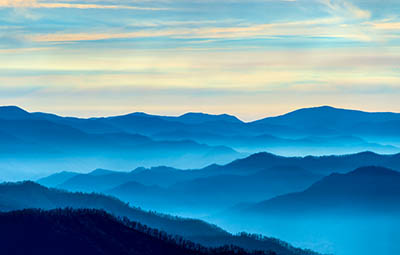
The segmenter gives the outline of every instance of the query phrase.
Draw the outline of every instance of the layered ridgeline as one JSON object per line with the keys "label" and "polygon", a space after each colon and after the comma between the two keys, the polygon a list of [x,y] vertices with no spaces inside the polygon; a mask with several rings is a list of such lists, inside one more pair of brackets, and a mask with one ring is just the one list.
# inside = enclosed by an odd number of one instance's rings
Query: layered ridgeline
{"label": "layered ridgeline", "polygon": [[[315,183],[303,191],[283,195],[257,203],[238,206],[232,209],[214,217],[213,222],[232,229],[243,229],[276,236],[297,244],[306,244],[305,247],[313,248],[322,252],[329,252],[340,255],[361,254],[398,254],[400,250],[398,244],[400,240],[400,189],[400,172],[385,168],[372,166],[359,168],[353,171],[344,174],[334,173]],[[291,227],[296,230],[290,231]]]}
{"label": "layered ridgeline", "polygon": [[[128,132],[99,120],[51,117],[45,114],[33,114],[16,107],[0,107],[0,168],[5,179],[22,179],[31,178],[37,175],[51,172],[55,169],[65,169],[85,171],[98,167],[104,167],[116,169],[127,169],[141,166],[164,165],[170,165],[178,167],[201,167],[215,162],[226,163],[242,155],[234,150],[225,146],[210,146],[189,140],[169,141],[155,140],[147,136],[133,132]],[[147,126],[146,118],[135,121],[128,121],[127,126]],[[119,123],[118,117],[115,123]]]}
{"label": "layered ridgeline", "polygon": [[50,255],[57,254],[66,255],[75,254],[96,255],[100,254],[109,255],[115,254],[126,255],[243,255],[257,254],[276,255],[271,251],[249,253],[242,248],[229,246],[214,248],[208,248],[159,231],[128,220],[120,220],[103,211],[83,209],[79,210],[64,209],[48,211],[32,210],[15,211],[6,213],[0,213],[0,244],[3,253],[19,255],[32,254]]}
{"label": "layered ridgeline", "polygon": [[291,213],[301,214],[305,213],[309,214],[344,213],[348,211],[357,212],[388,213],[400,211],[400,172],[395,171],[385,168],[372,166],[359,168],[346,174],[339,174],[335,173],[330,175],[315,183],[305,190],[301,192],[284,195],[262,202],[256,204],[246,209],[245,212],[252,212],[266,214],[279,212],[280,214]]}
{"label": "layered ridgeline", "polygon": [[192,216],[199,216],[216,212],[239,203],[253,203],[287,193],[303,190],[323,177],[334,172],[347,172],[366,165],[378,165],[400,170],[400,154],[392,155],[381,155],[369,152],[340,156],[304,157],[284,157],[266,153],[258,153],[243,159],[236,160],[226,165],[214,165],[198,170],[183,170],[167,167],[139,168],[129,172],[120,172],[98,169],[87,174],[63,172],[38,180],[43,185],[74,191],[99,192],[113,195],[125,201],[133,203],[144,208],[169,213]]}
{"label": "layered ridgeline", "polygon": [[370,113],[326,107],[302,109],[284,115],[251,122],[243,122],[231,115],[213,115],[198,113],[190,113],[176,117],[151,115],[143,113],[134,113],[120,116],[88,119],[65,117],[44,113],[29,113],[17,107],[0,107],[0,129],[1,155],[0,166],[3,170],[5,178],[17,178],[32,177],[32,173],[38,175],[58,169],[86,171],[100,167],[126,170],[141,166],[165,165],[182,168],[198,168],[213,163],[226,163],[236,158],[258,151],[268,151],[284,155],[333,154],[351,153],[369,150],[381,153],[398,153],[400,115],[395,113]]}
{"label": "layered ridgeline", "polygon": [[[58,208],[91,209],[100,209],[119,217],[126,217],[131,220],[162,231],[166,231],[168,234],[181,236],[188,240],[210,247],[217,247],[227,245],[239,246],[250,251],[261,250],[268,254],[294,255],[315,254],[313,252],[294,248],[286,243],[276,239],[259,237],[246,234],[233,235],[217,227],[198,220],[174,217],[145,211],[132,207],[114,198],[97,194],[73,193],[47,188],[32,182],[24,182],[22,183],[8,183],[0,185],[0,211],[7,212],[29,208],[40,208],[46,210]],[[24,250],[30,248],[24,241],[36,247],[43,245],[44,237],[37,233],[42,233],[51,240],[47,252],[52,252],[57,245],[64,247],[69,239],[72,243],[71,250],[88,243],[95,246],[99,245],[99,252],[104,250],[104,254],[108,254],[115,248],[114,254],[176,254],[174,253],[157,253],[166,243],[156,239],[154,244],[146,243],[148,236],[143,236],[136,233],[137,239],[129,241],[136,234],[109,216],[88,211],[81,211],[81,213],[57,211],[50,213],[42,213],[35,211],[26,211],[18,213],[0,214],[2,247],[11,248],[15,244],[21,249],[18,254],[23,254]],[[188,254],[182,251],[177,250],[177,254]],[[31,240],[28,239],[32,233],[36,233]],[[135,247],[143,241],[143,246]],[[146,250],[153,245],[155,249]],[[117,249],[121,249],[123,253],[119,253]],[[56,220],[57,224],[50,224]],[[88,249],[95,249],[89,245]],[[34,238],[42,238],[40,241]],[[10,240],[9,244],[4,240]],[[132,253],[126,253],[132,249]]]}

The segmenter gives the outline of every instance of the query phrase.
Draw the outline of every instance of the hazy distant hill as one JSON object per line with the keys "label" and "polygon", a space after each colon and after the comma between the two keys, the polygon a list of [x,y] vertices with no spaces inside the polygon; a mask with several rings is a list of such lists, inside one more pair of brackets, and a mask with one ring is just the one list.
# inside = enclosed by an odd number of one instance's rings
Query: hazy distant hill
{"label": "hazy distant hill", "polygon": [[5,178],[16,179],[39,176],[57,169],[68,171],[88,171],[95,168],[105,168],[127,170],[142,166],[166,165],[178,168],[200,168],[212,163],[223,164],[237,158],[261,151],[268,151],[284,155],[303,155],[348,154],[367,150],[383,153],[398,153],[400,144],[399,126],[400,120],[398,113],[372,113],[324,107],[302,109],[280,116],[246,123],[230,115],[212,115],[201,113],[188,113],[178,117],[150,115],[143,113],[134,113],[118,116],[85,119],[72,117],[63,117],[46,113],[31,113],[14,106],[0,107],[0,149],[2,153],[0,157],[0,167],[3,171]]}
{"label": "hazy distant hill", "polygon": [[362,123],[366,129],[370,123],[384,123],[390,121],[400,121],[400,114],[396,113],[388,113],[382,112],[372,113],[360,111],[334,108],[335,107],[323,106],[319,107],[301,109],[276,117],[270,117],[253,122],[253,124],[270,124],[288,126],[295,126],[307,133],[308,129],[310,133],[341,134],[358,133],[357,129],[352,128]]}
{"label": "hazy distant hill", "polygon": [[77,175],[79,175],[78,173],[72,172],[63,171],[63,172],[53,174],[49,176],[42,178],[37,182],[47,187],[55,187],[63,183],[69,179]]}
{"label": "hazy distant hill", "polygon": [[47,178],[47,182],[38,181],[47,185],[72,191],[101,192],[113,195],[125,201],[137,204],[147,209],[154,209],[168,213],[178,213],[182,215],[198,216],[207,215],[240,203],[256,202],[287,193],[300,191],[306,188],[323,177],[334,172],[347,172],[352,169],[366,165],[377,165],[400,170],[400,155],[382,155],[366,152],[357,154],[338,156],[308,157],[284,157],[266,153],[258,153],[243,159],[236,160],[226,165],[211,165],[205,168],[196,170],[183,170],[165,167],[158,167],[149,169],[139,168],[129,172],[120,172],[101,170],[101,174],[77,174],[61,183],[57,181],[53,186]]}
{"label": "hazy distant hill", "polygon": [[387,254],[397,254],[400,250],[398,244],[400,240],[400,220],[398,216],[400,212],[400,173],[386,168],[371,166],[373,167],[363,167],[344,174],[332,174],[315,183],[305,190],[300,192],[290,193],[256,203],[239,205],[207,219],[231,231],[243,230],[260,232],[264,234],[276,236],[280,238],[318,251],[342,255]]}
{"label": "hazy distant hill", "polygon": [[[141,166],[164,165],[169,165],[177,167],[202,167],[215,162],[226,163],[240,156],[241,154],[225,146],[210,146],[189,140],[169,141],[154,140],[146,136],[134,133],[127,133],[113,125],[108,124],[101,120],[89,119],[67,118],[46,114],[31,114],[17,107],[0,107],[0,149],[2,153],[0,157],[0,167],[5,178],[31,178],[41,173],[47,173],[55,169],[85,171],[95,168],[101,167],[119,169],[127,169]],[[146,126],[146,122],[141,124],[132,124],[131,127]],[[99,129],[94,130],[97,122]]]}
{"label": "hazy distant hill", "polygon": [[[49,181],[45,182],[54,188],[56,186],[60,188],[75,191],[95,191],[99,192],[107,190],[127,182],[132,181],[138,182],[144,185],[156,185],[164,187],[167,187],[179,181],[189,180],[205,174],[199,171],[182,170],[168,167],[154,167],[149,169],[141,168],[136,169],[130,172],[123,172],[109,171],[102,174],[96,174],[93,172],[86,174],[77,174],[66,179],[61,183],[52,182],[51,185]],[[38,182],[45,184],[43,181],[44,179],[39,179]]]}
{"label": "hazy distant hill", "polygon": [[198,178],[191,180],[179,182],[167,188],[163,188],[158,186],[146,186],[133,181],[124,183],[104,192],[115,196],[125,201],[137,204],[145,208],[158,210],[163,212],[174,213],[178,213],[182,215],[200,215],[209,214],[226,208],[234,205],[240,202],[255,202],[260,200],[289,192],[302,190],[321,177],[303,170],[292,167],[281,168],[267,169],[258,173],[247,176],[231,175],[220,175]]}
{"label": "hazy distant hill", "polygon": [[359,167],[370,165],[376,165],[400,170],[400,154],[388,155],[382,155],[371,152],[363,152],[354,154],[342,155],[319,156],[293,157],[285,157],[272,154],[271,153],[261,152],[252,155],[246,158],[236,160],[228,164],[220,166],[218,165],[213,165],[203,169],[204,170],[222,173],[228,173],[247,174],[250,172],[254,173],[255,172],[267,168],[279,166],[296,166],[317,173],[323,174],[325,175],[336,172],[347,172]]}
{"label": "hazy distant hill", "polygon": [[239,123],[243,122],[236,117],[231,115],[226,114],[212,115],[213,114],[198,113],[190,112],[192,113],[187,113],[177,117],[163,116],[158,116],[163,119],[175,121],[187,124],[198,124],[208,122],[225,122],[235,123]]}
{"label": "hazy distant hill", "polygon": [[296,190],[301,190],[313,183],[321,178],[321,176],[307,171],[303,169],[291,166],[286,167],[282,166],[262,170],[253,174],[243,176],[243,175],[226,174],[210,176],[177,183],[171,186],[170,190],[195,197],[201,200],[217,203],[222,205],[231,202],[239,202],[258,201],[263,198],[270,197]]}
{"label": "hazy distant hill", "polygon": [[214,164],[201,169],[193,170],[184,170],[167,167],[139,168],[129,172],[106,171],[107,176],[103,175],[97,176],[92,173],[86,174],[80,174],[67,179],[59,186],[63,188],[74,190],[87,190],[91,191],[95,190],[99,191],[110,188],[128,181],[135,181],[147,185],[157,185],[163,187],[168,187],[177,183],[214,176],[225,175],[233,175],[246,176],[253,175],[257,173],[272,171],[279,173],[278,169],[282,170],[289,169],[300,170],[292,172],[296,174],[306,170],[318,175],[328,175],[335,172],[347,172],[353,169],[367,165],[376,165],[400,170],[400,154],[388,155],[382,155],[370,152],[365,152],[354,154],[325,156],[317,157],[313,156],[301,157],[285,157],[276,155],[269,153],[264,152],[257,153],[245,158],[235,160],[230,163],[223,165],[218,165]]}
{"label": "hazy distant hill", "polygon": [[345,174],[332,174],[315,183],[305,190],[298,193],[293,193],[277,197],[267,201],[258,203],[250,207],[245,211],[259,213],[263,214],[272,212],[301,214],[306,212],[314,214],[322,210],[324,214],[342,210],[347,211],[355,211],[359,210],[367,214],[371,211],[385,213],[389,213],[395,211],[400,212],[400,172],[380,167],[362,167]]}
{"label": "hazy distant hill", "polygon": [[[345,154],[369,150],[381,153],[395,153],[400,151],[399,146],[387,145],[383,145],[376,142],[369,142],[359,137],[351,135],[346,135],[314,136],[306,136],[298,138],[284,138],[267,134],[257,135],[230,135],[229,133],[225,135],[219,135],[211,133],[200,132],[196,132],[185,130],[178,130],[170,132],[163,132],[152,135],[153,138],[163,140],[177,140],[188,139],[211,145],[220,145],[222,144],[241,151],[251,152],[268,151],[272,153],[291,156],[292,155],[300,156],[303,155],[308,155]],[[364,125],[358,130],[365,130]]]}
{"label": "hazy distant hill", "polygon": [[131,220],[139,222],[152,228],[156,228],[167,232],[174,235],[179,235],[193,241],[208,246],[219,246],[228,244],[239,245],[244,248],[248,249],[263,250],[271,250],[281,255],[312,254],[311,252],[304,251],[296,249],[285,243],[275,239],[254,237],[247,235],[241,235],[235,236],[217,227],[198,220],[179,218],[150,212],[146,212],[128,205],[114,198],[102,195],[95,194],[71,193],[54,189],[49,189],[32,182],[25,182],[23,183],[8,183],[0,185],[0,211],[6,211],[19,210],[27,208],[39,208],[46,209],[63,208],[67,207],[76,209],[83,208],[99,209],[104,210],[116,216],[127,217]]}
{"label": "hazy distant hill", "polygon": [[[215,115],[200,113],[188,113],[177,117],[152,115],[144,113],[134,113],[118,116],[85,119],[72,117],[63,117],[46,113],[29,113],[17,107],[10,107],[0,107],[0,119],[32,119],[45,120],[73,127],[88,133],[116,133],[121,132],[138,133],[151,136],[156,134],[180,131],[190,132],[192,136],[196,134],[207,133],[211,135],[234,136],[251,136],[270,135],[278,136],[282,135],[302,137],[311,135],[320,136],[364,135],[387,136],[399,136],[400,134],[393,129],[399,125],[400,113],[373,113],[343,109],[339,109],[327,106],[300,109],[277,117],[270,117],[246,123],[241,121],[234,116],[225,114]],[[386,130],[390,132],[381,132]]]}

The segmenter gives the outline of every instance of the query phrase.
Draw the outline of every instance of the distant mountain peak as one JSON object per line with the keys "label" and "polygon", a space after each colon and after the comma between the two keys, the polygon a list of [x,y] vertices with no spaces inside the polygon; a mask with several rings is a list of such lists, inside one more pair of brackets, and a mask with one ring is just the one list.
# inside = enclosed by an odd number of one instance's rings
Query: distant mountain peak
{"label": "distant mountain peak", "polygon": [[151,115],[144,112],[131,112],[133,113],[129,113],[124,115],[116,116],[117,117],[131,116],[142,117],[157,117],[152,115]]}
{"label": "distant mountain peak", "polygon": [[204,122],[221,121],[229,122],[234,123],[239,123],[243,122],[236,117],[232,115],[224,114],[217,114],[217,115],[199,112],[188,112],[176,118],[178,119],[185,122],[186,123],[196,124]]}
{"label": "distant mountain peak", "polygon": [[5,119],[25,119],[30,117],[30,114],[26,111],[23,109],[16,106],[0,106],[0,118]]}
{"label": "distant mountain peak", "polygon": [[353,171],[350,172],[346,175],[352,175],[354,176],[359,175],[363,175],[384,176],[382,175],[388,176],[386,175],[400,176],[400,172],[395,171],[388,168],[377,166],[365,166],[367,167],[362,167],[358,168]]}
{"label": "distant mountain peak", "polygon": [[274,154],[267,152],[259,152],[254,154],[253,154],[249,156],[246,158],[244,158],[250,160],[261,159],[270,158],[274,158],[281,157]]}
{"label": "distant mountain peak", "polygon": [[364,152],[360,152],[355,155],[370,156],[378,156],[380,155],[376,153],[371,151],[362,151]]}
{"label": "distant mountain peak", "polygon": [[98,168],[94,170],[89,173],[91,175],[97,176],[110,174],[114,173],[114,171],[108,170],[106,169]]}
{"label": "distant mountain peak", "polygon": [[26,191],[31,190],[46,190],[47,188],[35,182],[31,181],[24,181],[20,182],[10,183],[8,182],[0,184],[0,188],[7,189],[11,187],[17,188],[18,189],[22,188]]}

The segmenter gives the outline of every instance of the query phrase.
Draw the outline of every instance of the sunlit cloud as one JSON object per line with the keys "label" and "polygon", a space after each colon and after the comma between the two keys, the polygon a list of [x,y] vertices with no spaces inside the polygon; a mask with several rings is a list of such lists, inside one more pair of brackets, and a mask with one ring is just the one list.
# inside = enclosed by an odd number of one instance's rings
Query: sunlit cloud
{"label": "sunlit cloud", "polygon": [[359,19],[368,19],[371,17],[371,13],[367,10],[364,10],[356,6],[349,1],[347,0],[319,0],[320,2],[328,7],[330,12],[336,16],[341,16],[346,17],[352,19],[356,18]]}
{"label": "sunlit cloud", "polygon": [[34,0],[0,0],[0,7],[13,8],[64,8],[87,9],[116,9],[114,10],[120,9],[141,10],[158,11],[162,10],[166,10],[166,8],[143,7],[123,5],[111,5],[91,4],[71,3],[67,3],[67,1],[63,2],[46,1]]}
{"label": "sunlit cloud", "polygon": [[310,37],[321,37],[344,38],[351,40],[364,41],[369,41],[373,39],[369,34],[358,30],[357,26],[351,25],[344,27],[339,27],[340,19],[336,18],[329,18],[327,19],[321,19],[282,23],[256,24],[248,26],[220,27],[208,27],[185,29],[142,30],[133,32],[128,32],[92,33],[64,33],[31,35],[30,39],[36,42],[58,42],[81,41],[93,41],[98,40],[121,39],[157,37],[166,37],[180,39],[235,39],[258,38],[281,39],[278,37],[287,36]]}
{"label": "sunlit cloud", "polygon": [[388,30],[400,30],[400,22],[377,22],[375,23],[371,23],[372,26],[377,29]]}
{"label": "sunlit cloud", "polygon": [[[366,2],[347,0],[254,0],[250,1],[230,0],[213,1],[209,0],[120,0],[0,0],[1,15],[0,20],[0,93],[3,104],[17,104],[33,110],[47,111],[49,107],[58,113],[83,116],[113,114],[131,111],[141,111],[163,114],[179,114],[186,111],[225,112],[238,115],[245,120],[295,109],[304,106],[328,104],[341,107],[399,111],[400,81],[399,69],[400,57],[400,21],[395,8],[380,8],[378,16],[376,7]],[[393,1],[390,6],[400,5]],[[125,10],[145,10],[137,12]]]}

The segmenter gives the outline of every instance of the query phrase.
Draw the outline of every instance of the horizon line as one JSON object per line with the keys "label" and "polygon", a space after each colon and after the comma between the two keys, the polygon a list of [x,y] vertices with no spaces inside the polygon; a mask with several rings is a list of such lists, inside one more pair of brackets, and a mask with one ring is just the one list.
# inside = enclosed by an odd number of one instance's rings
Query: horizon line
{"label": "horizon line", "polygon": [[81,116],[65,115],[52,112],[44,111],[30,111],[23,107],[16,105],[0,105],[0,109],[8,107],[15,107],[24,111],[31,114],[38,113],[42,113],[54,115],[65,118],[91,119],[102,118],[114,117],[125,116],[133,114],[142,114],[155,117],[181,117],[188,114],[201,114],[215,116],[220,116],[224,115],[233,117],[244,123],[250,123],[262,120],[267,118],[271,118],[283,116],[300,110],[313,109],[323,108],[327,108],[339,110],[352,111],[367,113],[379,113],[398,114],[398,112],[388,111],[369,111],[358,109],[347,108],[331,106],[332,105],[321,105],[305,107],[297,108],[280,114],[267,116],[247,121],[242,120],[241,118],[234,114],[224,113],[212,113],[197,111],[193,111],[183,112],[182,114],[172,115],[164,115],[160,113],[152,113],[140,111],[134,111],[130,112],[111,115],[88,116],[88,117]]}

